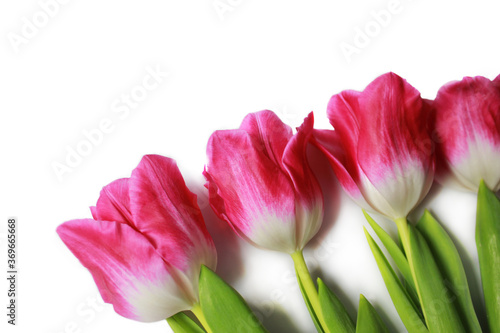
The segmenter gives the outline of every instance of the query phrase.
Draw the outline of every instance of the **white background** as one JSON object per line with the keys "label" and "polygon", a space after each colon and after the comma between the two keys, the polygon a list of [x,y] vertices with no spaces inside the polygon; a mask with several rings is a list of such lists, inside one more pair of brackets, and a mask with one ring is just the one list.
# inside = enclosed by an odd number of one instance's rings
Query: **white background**
{"label": "white background", "polygon": [[[345,89],[362,89],[377,76],[390,70],[404,77],[427,98],[433,98],[441,84],[467,76],[482,75],[491,79],[500,73],[500,58],[498,14],[500,9],[496,1],[347,1],[269,1],[257,0],[187,1],[71,0],[52,8],[52,17],[43,14],[41,4],[50,0],[1,2],[0,7],[0,143],[0,231],[2,272],[6,271],[5,235],[8,216],[17,216],[19,241],[18,326],[6,325],[6,278],[0,283],[1,331],[14,332],[170,332],[165,321],[146,325],[120,317],[108,306],[88,305],[100,298],[91,276],[63,244],[54,231],[59,224],[70,219],[90,217],[88,206],[95,204],[101,187],[118,178],[129,176],[143,154],[156,153],[175,158],[191,189],[199,194],[200,203],[212,231],[218,244],[220,273],[247,298],[271,332],[314,332],[294,279],[292,261],[285,255],[253,248],[234,238],[208,210],[201,173],[206,160],[204,146],[215,129],[236,128],[247,113],[267,109],[273,110],[287,123],[296,128],[311,109],[315,112],[317,128],[329,128],[325,110],[330,96]],[[328,191],[326,225],[305,253],[310,263],[355,314],[360,292],[372,302],[395,332],[405,331],[390,301],[363,234],[364,220],[360,211],[339,188],[323,160],[318,160],[315,169],[321,171]],[[436,187],[424,205],[434,212],[457,240],[469,273],[473,291],[478,292],[477,261],[474,240],[475,195]],[[86,140],[84,132],[98,128],[104,118],[113,124],[101,141],[91,147],[91,151],[59,178],[54,170],[54,163],[66,164],[67,153]],[[169,73],[135,108],[115,112],[122,96],[140,88],[149,68]],[[394,12],[382,24],[376,22],[374,13],[389,9]],[[348,43],[358,51],[347,58],[340,48]],[[359,36],[359,30],[371,29],[367,40]],[[214,5],[225,6],[225,12],[218,12]],[[29,30],[29,21],[41,27]],[[392,223],[379,219],[383,225],[390,228]]]}

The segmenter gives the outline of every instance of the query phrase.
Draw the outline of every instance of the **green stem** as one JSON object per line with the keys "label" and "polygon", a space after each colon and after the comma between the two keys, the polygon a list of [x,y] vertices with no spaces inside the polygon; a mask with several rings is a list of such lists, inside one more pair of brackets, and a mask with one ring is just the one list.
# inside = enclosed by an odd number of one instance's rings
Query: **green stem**
{"label": "green stem", "polygon": [[296,271],[302,283],[304,290],[315,313],[322,327],[325,332],[330,332],[325,322],[324,317],[322,313],[320,304],[318,291],[312,279],[303,256],[302,249],[291,254],[292,259],[293,259]]}
{"label": "green stem", "polygon": [[408,223],[406,219],[407,218],[398,218],[394,220],[396,221],[395,222],[403,244],[403,248],[409,262],[412,260],[410,260],[411,254],[409,240],[409,232]]}
{"label": "green stem", "polygon": [[410,246],[410,239],[409,228],[407,219],[404,217],[395,219],[395,221],[401,240],[410,269],[414,282],[417,293],[420,303],[422,302],[421,293],[419,289],[419,285],[417,282],[414,266],[412,255],[412,252]]}
{"label": "green stem", "polygon": [[200,322],[204,328],[206,332],[211,333],[213,333],[208,324],[199,303],[195,303],[191,309],[191,312],[195,315]]}

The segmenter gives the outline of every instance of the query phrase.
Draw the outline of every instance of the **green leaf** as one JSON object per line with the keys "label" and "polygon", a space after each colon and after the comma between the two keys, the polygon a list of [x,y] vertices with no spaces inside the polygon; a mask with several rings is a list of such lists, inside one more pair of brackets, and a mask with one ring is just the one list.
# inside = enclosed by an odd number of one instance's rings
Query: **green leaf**
{"label": "green leaf", "polygon": [[454,297],[450,292],[447,287],[429,248],[424,238],[416,228],[409,224],[408,227],[410,252],[409,259],[413,272],[422,308],[428,329],[431,333],[436,332],[441,332],[445,333],[452,332],[457,333],[462,332],[466,332],[456,309],[453,303]]}
{"label": "green leaf", "polygon": [[255,316],[241,295],[206,266],[202,266],[199,284],[199,289],[200,305],[206,320],[211,330],[216,333],[221,332],[246,332],[250,333],[259,332],[267,332]]}
{"label": "green leaf", "polygon": [[167,318],[167,322],[174,332],[175,333],[204,333],[205,331],[198,326],[193,320],[183,313],[181,312],[173,316]]}
{"label": "green leaf", "polygon": [[436,219],[426,210],[416,226],[424,237],[444,278],[445,285],[449,288],[456,298],[454,302],[463,321],[467,332],[482,332],[473,305],[465,272],[460,256],[452,240]]}
{"label": "green leaf", "polygon": [[330,332],[336,332],[355,333],[355,327],[353,322],[342,303],[332,291],[324,284],[322,280],[318,278],[317,280],[318,286],[318,291],[321,309],[324,320]]}
{"label": "green leaf", "polygon": [[409,333],[424,333],[428,331],[420,316],[417,308],[402,285],[389,263],[377,244],[364,227],[365,235],[378,266],[394,305],[402,321]]}
{"label": "green leaf", "polygon": [[389,332],[385,324],[380,317],[373,306],[370,303],[362,294],[360,297],[356,327],[356,333],[389,333]]}
{"label": "green leaf", "polygon": [[315,326],[318,333],[324,333],[324,331],[318,318],[307,295],[303,286],[303,284],[297,271],[296,269],[295,271],[299,286],[301,292],[308,310]]}
{"label": "green leaf", "polygon": [[476,219],[476,244],[478,252],[482,284],[486,306],[486,312],[491,333],[500,333],[500,201],[492,191],[487,188],[482,180],[478,192],[477,212]]}
{"label": "green leaf", "polygon": [[363,209],[363,213],[366,219],[394,261],[399,271],[400,271],[408,285],[407,289],[414,303],[418,305],[418,297],[409,264],[404,253],[402,252],[400,248],[392,238],[392,237],[375,222],[371,216],[369,216]]}

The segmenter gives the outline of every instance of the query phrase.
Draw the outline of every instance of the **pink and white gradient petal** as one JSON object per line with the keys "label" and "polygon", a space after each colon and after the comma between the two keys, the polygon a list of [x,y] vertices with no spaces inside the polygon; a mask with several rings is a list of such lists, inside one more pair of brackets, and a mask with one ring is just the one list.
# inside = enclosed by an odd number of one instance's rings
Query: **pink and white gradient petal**
{"label": "pink and white gradient petal", "polygon": [[[295,196],[291,182],[278,165],[274,163],[274,154],[268,151],[265,144],[256,143],[248,132],[239,129],[235,130],[216,131],[211,137],[207,147],[207,153],[209,161],[206,171],[209,189],[212,193],[211,205],[220,216],[222,210],[233,228],[242,236],[259,246],[273,249],[284,246],[289,249],[295,248],[294,200]],[[269,235],[270,231],[276,228],[281,231],[276,235]]]}
{"label": "pink and white gradient petal", "polygon": [[500,145],[496,147],[487,142],[479,140],[469,142],[467,150],[463,153],[462,158],[458,159],[452,164],[448,166],[450,173],[440,178],[440,182],[446,185],[459,189],[465,189],[469,191],[476,192],[478,188],[481,179],[483,179],[487,187],[496,192],[500,189],[500,171],[498,170],[500,165]]}
{"label": "pink and white gradient petal", "polygon": [[121,178],[123,179],[118,179],[102,188],[99,198],[95,207],[94,219],[98,220],[113,221],[129,224],[130,226],[134,228],[133,221],[130,210],[129,187],[129,178]]}
{"label": "pink and white gradient petal", "polygon": [[307,154],[307,147],[311,140],[313,134],[314,118],[312,111],[305,119],[302,125],[298,128],[298,132],[289,140],[282,157],[284,169],[288,174],[293,184],[295,192],[295,206],[296,240],[297,242],[295,250],[301,250],[319,230],[321,226],[323,218],[324,206],[322,191],[308,163]]}
{"label": "pink and white gradient petal", "polygon": [[348,153],[353,150],[346,149],[343,144],[338,130],[314,130],[314,138],[313,142],[327,157],[339,181],[344,189],[349,195],[354,200],[362,199],[362,194],[358,183],[361,179],[359,167],[356,162],[355,156],[352,156]]}
{"label": "pink and white gradient petal", "polygon": [[72,252],[91,273],[105,302],[113,304],[115,311],[124,317],[145,322],[159,321],[173,315],[177,312],[190,309],[196,300],[191,294],[189,289],[180,288],[172,275],[172,269],[158,254],[147,239],[127,225],[122,223],[83,219],[69,221],[59,226],[57,231],[62,240]]}
{"label": "pink and white gradient petal", "polygon": [[359,96],[359,107],[356,114],[360,130],[357,151],[358,164],[373,185],[382,192],[388,179],[398,179],[411,182],[415,172],[429,172],[433,174],[434,170],[430,152],[423,149],[422,142],[429,142],[428,123],[430,112],[425,108],[419,92],[400,77],[393,73],[389,73],[376,78]]}
{"label": "pink and white gradient petal", "polygon": [[292,129],[281,121],[276,114],[268,110],[263,110],[263,111],[248,114],[244,119],[239,129],[245,131],[253,140],[255,149],[261,152],[265,155],[275,164],[283,169],[282,158],[286,147],[292,135]]}
{"label": "pink and white gradient petal", "polygon": [[204,172],[207,182],[206,186],[209,191],[210,205],[218,216],[229,223],[242,238],[259,247],[289,253],[301,250],[320,228],[323,216],[323,198],[321,189],[307,162],[306,148],[312,138],[314,118],[311,112],[294,136],[290,127],[282,122],[272,111],[264,110],[246,116],[239,129],[213,132],[207,147],[208,163]]}
{"label": "pink and white gradient petal", "polygon": [[434,175],[434,160],[429,132],[431,116],[430,107],[420,96],[419,92],[400,77],[393,73],[388,73],[376,78],[362,93],[348,90],[333,96],[329,101],[327,115],[335,131],[319,130],[314,132],[315,142],[324,153],[328,156],[339,181],[348,194],[364,209],[384,215],[392,219],[405,217],[424,197],[430,189]]}
{"label": "pink and white gradient petal", "polygon": [[476,77],[466,77],[459,81],[455,81],[444,85],[439,91],[433,104],[436,111],[436,130],[439,136],[439,182],[472,191],[477,191],[480,179],[484,179],[487,186],[495,191],[500,190],[500,168],[498,167],[500,159],[500,82],[498,77],[493,81],[480,76]]}
{"label": "pink and white gradient petal", "polygon": [[[164,260],[181,271],[187,272],[193,266],[193,261],[197,261],[215,270],[216,263],[215,247],[206,227],[194,194],[187,188],[175,161],[169,158],[157,155],[145,155],[133,173],[129,182],[130,205],[135,227],[141,234],[147,238]],[[196,272],[192,272],[192,279],[197,279]]]}

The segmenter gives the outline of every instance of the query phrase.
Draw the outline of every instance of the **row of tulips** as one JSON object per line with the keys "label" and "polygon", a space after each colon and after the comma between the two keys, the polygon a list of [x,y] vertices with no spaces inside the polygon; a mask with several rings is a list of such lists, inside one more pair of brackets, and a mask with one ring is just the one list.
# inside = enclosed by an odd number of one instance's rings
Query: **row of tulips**
{"label": "row of tulips", "polygon": [[[422,99],[419,92],[399,76],[389,73],[377,78],[362,92],[348,90],[333,96],[328,105],[327,115],[335,130],[314,130],[313,113],[309,114],[295,133],[270,110],[247,115],[238,129],[217,131],[210,137],[207,148],[208,162],[204,170],[210,205],[220,219],[227,222],[240,237],[258,247],[288,253],[294,262],[299,286],[318,332],[388,332],[386,326],[370,303],[361,295],[357,319],[353,321],[336,295],[319,279],[314,283],[301,252],[322,225],[325,202],[321,189],[308,161],[306,151],[309,144],[317,146],[328,159],[340,183],[349,196],[364,209],[366,218],[393,261],[392,266],[371,235],[365,230],[367,239],[395,307],[408,332],[482,332],[473,305],[461,259],[450,237],[428,211],[414,226],[406,217],[426,196],[435,178],[444,184],[453,184],[478,193],[476,237],[489,330],[500,333],[500,202],[494,193],[500,189],[500,76],[491,81],[483,77],[469,78],[443,85],[434,101]],[[215,273],[216,255],[214,244],[206,228],[194,194],[188,190],[174,160],[157,155],[146,155],[129,178],[116,180],[103,188],[95,207],[91,207],[92,219],[71,220],[59,226],[57,231],[64,243],[91,273],[104,300],[114,306],[116,312],[125,317],[146,322],[167,319],[174,332],[266,332],[241,296]],[[399,243],[392,239],[366,211],[387,217],[397,223]],[[201,326],[182,312],[189,310],[196,316]]]}

